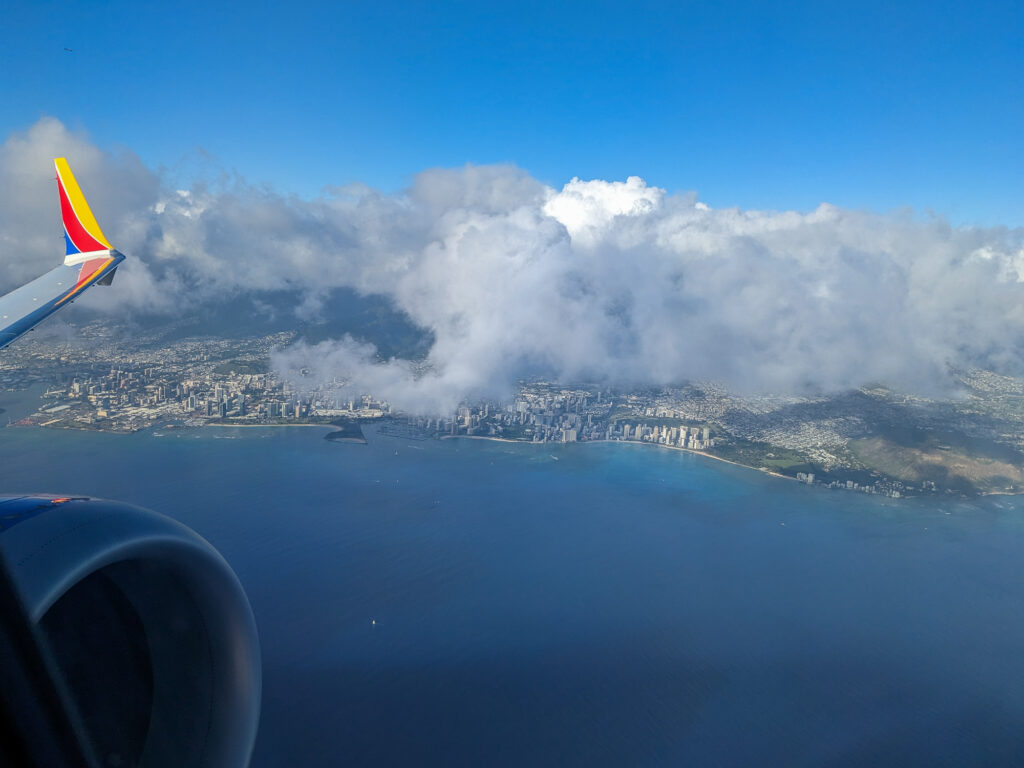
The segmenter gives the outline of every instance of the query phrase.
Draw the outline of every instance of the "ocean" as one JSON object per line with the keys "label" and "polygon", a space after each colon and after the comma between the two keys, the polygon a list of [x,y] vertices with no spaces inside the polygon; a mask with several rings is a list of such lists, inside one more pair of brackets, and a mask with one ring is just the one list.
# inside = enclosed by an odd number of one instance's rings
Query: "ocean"
{"label": "ocean", "polygon": [[153,430],[124,435],[16,428],[0,430],[0,491],[94,495],[138,504],[178,518],[209,540],[230,562],[247,590],[259,627],[264,669],[263,710],[253,766],[830,765],[1024,765],[1024,501],[1013,497],[961,500],[891,500],[812,488],[690,454],[637,445],[583,444],[537,446],[466,440],[412,440],[370,432],[368,445],[327,442],[318,428]]}

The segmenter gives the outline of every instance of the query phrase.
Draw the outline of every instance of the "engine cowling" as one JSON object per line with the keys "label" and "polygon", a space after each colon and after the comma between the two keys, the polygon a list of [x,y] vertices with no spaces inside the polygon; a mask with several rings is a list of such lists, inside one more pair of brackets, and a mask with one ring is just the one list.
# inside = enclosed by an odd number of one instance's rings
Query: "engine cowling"
{"label": "engine cowling", "polygon": [[37,496],[0,496],[0,545],[14,585],[30,619],[37,626],[64,683],[97,758],[101,765],[176,766],[243,766],[249,763],[258,724],[261,690],[260,652],[254,619],[242,586],[226,562],[211,545],[185,526],[157,513],[113,501]]}

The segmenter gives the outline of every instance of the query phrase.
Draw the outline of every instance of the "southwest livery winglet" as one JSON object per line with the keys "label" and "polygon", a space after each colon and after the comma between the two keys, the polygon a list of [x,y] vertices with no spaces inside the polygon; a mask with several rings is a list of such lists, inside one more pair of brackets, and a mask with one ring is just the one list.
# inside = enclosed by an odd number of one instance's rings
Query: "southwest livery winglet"
{"label": "southwest livery winglet", "polygon": [[0,298],[0,348],[9,344],[61,307],[72,302],[85,289],[95,284],[110,285],[117,267],[125,256],[113,248],[100,228],[65,158],[57,158],[55,162],[59,197],[66,245],[66,254],[64,263],[42,276]]}
{"label": "southwest livery winglet", "polygon": [[80,255],[113,250],[102,232],[89,207],[65,158],[56,158],[55,162],[62,217],[65,233],[68,259],[82,260]]}

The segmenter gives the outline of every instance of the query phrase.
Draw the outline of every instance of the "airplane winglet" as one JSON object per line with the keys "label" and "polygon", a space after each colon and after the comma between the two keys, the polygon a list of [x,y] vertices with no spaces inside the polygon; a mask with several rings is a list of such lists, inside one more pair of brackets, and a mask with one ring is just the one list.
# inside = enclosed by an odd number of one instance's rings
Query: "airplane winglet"
{"label": "airplane winglet", "polygon": [[104,255],[113,249],[100,228],[85,199],[65,158],[56,158],[55,162],[67,251],[65,264],[75,264]]}

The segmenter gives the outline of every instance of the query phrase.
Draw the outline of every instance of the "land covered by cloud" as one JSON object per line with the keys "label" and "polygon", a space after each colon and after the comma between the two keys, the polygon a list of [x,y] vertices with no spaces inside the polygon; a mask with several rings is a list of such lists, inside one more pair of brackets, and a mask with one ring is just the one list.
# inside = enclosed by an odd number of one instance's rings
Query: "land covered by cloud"
{"label": "land covered by cloud", "polygon": [[339,378],[411,410],[443,413],[465,398],[507,395],[524,375],[629,386],[713,379],[740,390],[781,392],[836,391],[876,381],[912,391],[935,392],[947,385],[949,367],[979,365],[1013,373],[1024,370],[1024,229],[953,227],[942,217],[846,210],[825,203],[809,213],[710,209],[693,194],[670,194],[633,176],[625,181],[573,181],[555,190],[514,166],[472,166],[422,171],[404,193],[389,195],[358,184],[327,189],[316,200],[290,198],[226,172],[208,171],[183,189],[168,182],[168,171],[148,169],[130,150],[104,152],[53,119],[45,119],[0,146],[0,289],[9,289],[58,263],[62,245],[51,158],[66,154],[111,241],[129,256],[112,291],[92,291],[82,302],[98,311],[175,316],[233,297],[286,290],[302,297],[292,310],[303,320],[331,313],[330,292],[342,288],[384,296],[434,339],[423,360],[382,359],[372,344],[348,337],[281,350],[274,362],[283,372],[309,368],[308,381]]}

